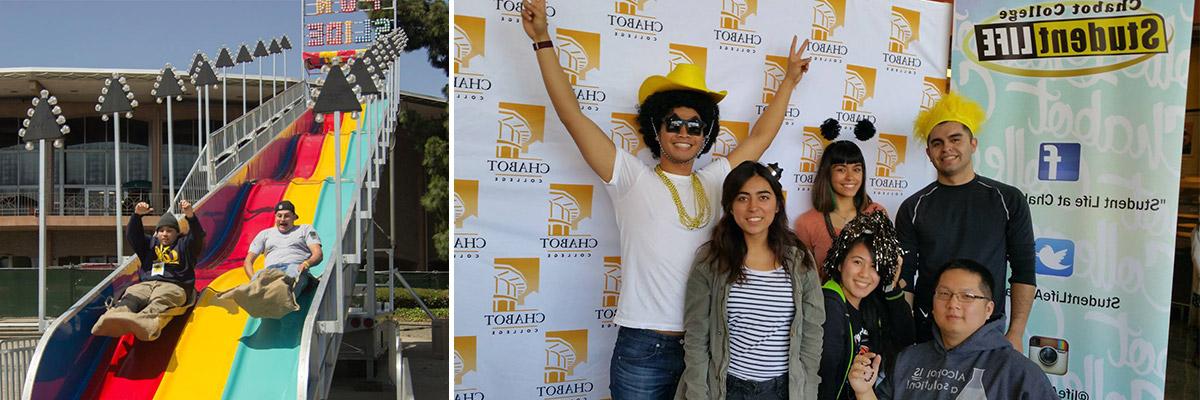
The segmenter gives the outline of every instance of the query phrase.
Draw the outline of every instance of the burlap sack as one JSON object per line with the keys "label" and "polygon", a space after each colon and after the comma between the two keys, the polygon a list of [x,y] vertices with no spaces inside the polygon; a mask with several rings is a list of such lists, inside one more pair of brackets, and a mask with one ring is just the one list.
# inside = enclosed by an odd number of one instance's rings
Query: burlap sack
{"label": "burlap sack", "polygon": [[234,301],[250,315],[259,318],[277,319],[300,309],[295,299],[293,288],[295,279],[286,275],[283,271],[276,269],[267,269],[260,272],[253,281],[217,295],[218,299]]}
{"label": "burlap sack", "polygon": [[158,338],[162,330],[174,317],[182,314],[187,311],[189,305],[183,306],[170,308],[161,314],[155,315],[147,313],[135,313],[124,307],[113,308],[101,316],[92,328],[92,334],[97,336],[120,337],[131,332],[140,341],[152,341]]}

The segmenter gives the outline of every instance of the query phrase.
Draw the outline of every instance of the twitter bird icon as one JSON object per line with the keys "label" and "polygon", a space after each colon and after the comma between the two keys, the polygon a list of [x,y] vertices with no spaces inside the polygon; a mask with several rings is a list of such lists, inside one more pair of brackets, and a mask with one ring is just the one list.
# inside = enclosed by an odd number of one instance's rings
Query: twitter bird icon
{"label": "twitter bird icon", "polygon": [[1065,239],[1043,238],[1037,238],[1035,241],[1036,271],[1038,274],[1064,277],[1071,276],[1073,273],[1075,250],[1075,246],[1073,241]]}

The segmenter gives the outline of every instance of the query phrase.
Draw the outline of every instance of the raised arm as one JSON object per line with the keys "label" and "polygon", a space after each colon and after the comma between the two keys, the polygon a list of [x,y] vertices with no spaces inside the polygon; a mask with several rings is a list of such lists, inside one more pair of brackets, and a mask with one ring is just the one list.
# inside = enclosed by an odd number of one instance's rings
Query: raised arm
{"label": "raised arm", "polygon": [[[581,112],[577,99],[567,76],[559,65],[555,49],[550,46],[535,51],[543,82],[555,111],[578,148],[587,164],[605,182],[611,181],[617,149],[611,140],[597,124]],[[547,25],[545,0],[523,0],[522,24],[527,35],[536,43],[551,41]]]}
{"label": "raised arm", "polygon": [[146,203],[140,202],[135,205],[133,213],[130,217],[126,231],[126,239],[137,254],[142,254],[150,251],[150,236],[145,234],[142,218],[154,210]]}
{"label": "raised arm", "polygon": [[206,233],[203,229],[200,222],[196,216],[192,204],[186,200],[180,200],[180,209],[183,213],[189,225],[189,233],[180,240],[187,240],[187,247],[194,257],[198,257],[201,250],[203,250]]}
{"label": "raised arm", "polygon": [[808,69],[812,58],[803,58],[804,51],[809,45],[807,38],[798,50],[796,46],[797,39],[794,35],[790,48],[787,68],[784,79],[780,83],[775,95],[755,124],[748,137],[729,154],[728,159],[731,166],[736,166],[747,160],[757,161],[771,144],[779,131],[785,116],[787,106],[794,89]]}

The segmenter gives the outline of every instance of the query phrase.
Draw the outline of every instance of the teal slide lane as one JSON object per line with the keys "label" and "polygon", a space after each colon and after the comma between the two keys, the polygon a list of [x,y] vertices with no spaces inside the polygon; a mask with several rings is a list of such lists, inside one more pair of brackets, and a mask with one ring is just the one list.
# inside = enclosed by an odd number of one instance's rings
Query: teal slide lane
{"label": "teal slide lane", "polygon": [[[314,280],[297,301],[301,309],[277,320],[249,317],[237,350],[222,397],[226,399],[296,399],[297,378],[299,369],[308,367],[298,365],[301,338],[304,322],[309,312],[314,311],[312,302],[318,282]],[[335,220],[335,188],[330,177],[322,186],[313,222],[313,226],[322,240],[326,256],[322,262],[310,269],[313,275],[326,280],[325,271],[334,258],[332,248],[338,224]],[[349,211],[351,202],[359,191],[353,181],[363,169],[360,153],[365,154],[375,142],[372,134],[363,139],[357,130],[351,135],[343,168],[342,176],[350,181],[342,185],[342,198],[343,218]],[[377,101],[366,115],[371,124],[380,124],[387,107],[386,101]]]}

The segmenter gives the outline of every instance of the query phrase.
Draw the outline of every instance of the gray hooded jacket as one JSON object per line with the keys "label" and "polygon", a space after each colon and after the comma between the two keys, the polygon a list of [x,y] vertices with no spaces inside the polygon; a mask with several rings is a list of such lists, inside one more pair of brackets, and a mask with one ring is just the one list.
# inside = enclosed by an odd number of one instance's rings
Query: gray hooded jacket
{"label": "gray hooded jacket", "polygon": [[1000,319],[985,324],[956,348],[947,350],[943,347],[940,332],[936,327],[933,331],[934,340],[909,347],[898,355],[894,372],[875,388],[879,399],[934,399],[959,400],[1059,399],[1044,372],[1031,361],[1014,349],[1003,334],[1004,321]]}

